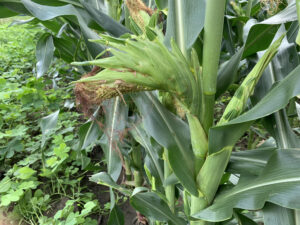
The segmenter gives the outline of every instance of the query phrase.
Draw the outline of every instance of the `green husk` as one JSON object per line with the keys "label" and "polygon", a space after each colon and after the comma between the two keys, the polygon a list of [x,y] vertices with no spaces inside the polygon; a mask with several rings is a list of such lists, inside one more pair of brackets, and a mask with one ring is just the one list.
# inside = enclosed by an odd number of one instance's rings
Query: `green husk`
{"label": "green husk", "polygon": [[277,52],[278,47],[280,46],[281,42],[285,35],[284,34],[277,40],[271,45],[258,62],[239,87],[235,93],[235,94],[227,106],[218,124],[219,125],[226,123],[240,115],[244,110],[246,106],[247,99],[253,94],[254,89],[265,69]]}
{"label": "green husk", "polygon": [[179,99],[187,108],[198,111],[192,107],[194,102],[198,101],[199,91],[198,84],[187,60],[182,54],[175,43],[172,40],[172,51],[169,51],[158,38],[153,41],[146,40],[140,37],[132,37],[132,39],[127,39],[115,38],[103,36],[101,43],[105,42],[111,47],[110,51],[114,56],[87,62],[72,63],[75,65],[94,65],[105,69],[100,72],[95,76],[82,79],[76,82],[85,83],[93,83],[98,85],[98,89],[104,89],[97,92],[105,92],[109,89],[110,94],[98,96],[100,98],[114,96],[125,93],[132,92],[157,89],[169,92],[173,97]]}

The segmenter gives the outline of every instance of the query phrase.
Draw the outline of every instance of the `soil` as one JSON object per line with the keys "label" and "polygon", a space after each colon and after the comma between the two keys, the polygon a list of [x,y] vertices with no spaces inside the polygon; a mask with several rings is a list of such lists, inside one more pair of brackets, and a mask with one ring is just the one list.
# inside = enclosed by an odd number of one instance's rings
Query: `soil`
{"label": "soil", "polygon": [[14,216],[10,214],[0,210],[0,225],[17,225],[19,224],[18,220],[14,218]]}

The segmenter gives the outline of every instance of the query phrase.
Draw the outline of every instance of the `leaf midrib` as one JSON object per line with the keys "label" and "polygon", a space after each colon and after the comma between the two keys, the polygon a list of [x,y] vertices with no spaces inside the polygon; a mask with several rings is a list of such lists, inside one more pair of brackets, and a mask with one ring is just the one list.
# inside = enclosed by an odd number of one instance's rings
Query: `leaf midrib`
{"label": "leaf midrib", "polygon": [[161,181],[163,181],[163,173],[160,166],[159,165],[157,160],[155,160],[155,158],[151,150],[150,149],[150,148],[146,141],[141,134],[139,130],[135,124],[133,124],[134,127],[137,133],[140,137],[144,143],[144,144],[150,155],[152,160],[156,167],[160,176]]}
{"label": "leaf midrib", "polygon": [[117,112],[116,112],[118,107],[119,99],[119,97],[116,97],[115,99],[113,111],[113,115],[111,128],[109,136],[109,155],[108,160],[109,158],[108,163],[108,174],[112,175],[111,174],[112,166],[111,159],[112,161],[112,151],[113,139],[115,123],[115,120]]}
{"label": "leaf midrib", "polygon": [[151,95],[148,92],[147,94],[152,103],[155,107],[159,114],[162,118],[166,124],[168,128],[169,129],[172,136],[173,136],[176,143],[182,155],[182,156],[186,162],[187,162],[191,161],[187,158],[187,154],[183,154],[185,153],[184,148],[180,142],[178,137],[177,137],[176,133],[172,128],[167,119],[159,108],[156,103],[153,99]]}
{"label": "leaf midrib", "polygon": [[136,198],[138,199],[154,211],[165,216],[166,218],[170,218],[168,220],[173,222],[176,225],[178,225],[178,221],[176,220],[174,220],[174,218],[169,216],[169,215],[165,213],[165,212],[158,209],[151,204],[150,204],[142,198],[139,198],[139,197],[135,195]]}
{"label": "leaf midrib", "polygon": [[232,196],[240,194],[247,191],[262,187],[264,187],[277,184],[287,183],[300,182],[300,177],[293,177],[295,178],[290,178],[277,180],[273,181],[265,182],[259,184],[253,185],[249,187],[242,188],[242,189],[229,194],[224,196],[224,198],[230,198]]}

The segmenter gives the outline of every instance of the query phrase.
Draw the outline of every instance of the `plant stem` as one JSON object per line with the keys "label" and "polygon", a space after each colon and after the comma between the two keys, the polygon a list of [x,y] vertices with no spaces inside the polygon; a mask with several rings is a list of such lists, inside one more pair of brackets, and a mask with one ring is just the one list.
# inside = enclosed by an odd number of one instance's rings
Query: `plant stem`
{"label": "plant stem", "polygon": [[[207,205],[207,203],[204,198],[200,197],[200,198],[195,196],[191,196],[191,206],[190,211],[191,209],[190,215],[192,215],[200,211],[206,207]],[[205,225],[206,223],[206,222],[202,220],[198,220],[196,221],[192,221],[191,220],[190,225]]]}
{"label": "plant stem", "polygon": [[132,173],[131,172],[129,160],[125,157],[124,158],[125,169],[126,181],[131,181],[132,177]]}
{"label": "plant stem", "polygon": [[[176,211],[175,210],[175,185],[169,185],[165,187],[165,194],[168,201],[168,204],[172,212]],[[172,174],[172,170],[169,164],[168,157],[168,150],[166,149],[164,149],[164,177],[166,180],[168,176]]]}
{"label": "plant stem", "polygon": [[136,187],[142,186],[143,182],[142,165],[142,158],[140,148],[136,147],[133,147],[132,154],[133,163],[135,167],[135,169],[133,173],[134,179],[134,183]]}
{"label": "plant stem", "polygon": [[[300,0],[296,0],[296,8],[297,10],[298,22],[300,26]],[[298,31],[297,38],[296,37],[296,42],[299,46],[300,44],[300,31]]]}
{"label": "plant stem", "polygon": [[[287,133],[284,127],[285,127],[285,123],[289,126],[288,121],[285,109],[282,109],[274,113],[275,120],[277,133],[276,143],[280,149],[285,149],[297,147],[293,145],[290,141]],[[296,209],[294,210],[290,209],[286,209],[288,212],[294,215],[295,223],[295,225],[299,225],[300,223],[300,211]],[[270,79],[273,85],[276,81],[275,72],[273,64],[275,62],[271,61],[269,65],[270,73]],[[273,207],[277,207],[279,208],[282,207],[277,205]]]}
{"label": "plant stem", "polygon": [[248,0],[248,1],[246,9],[246,16],[250,18],[251,14],[251,12],[253,0]]}
{"label": "plant stem", "polygon": [[223,33],[224,13],[226,0],[209,0],[206,4],[205,22],[204,29],[204,36],[203,59],[203,78],[204,104],[205,110],[200,122],[203,126],[206,132],[208,132],[208,129],[212,126],[213,122],[213,118],[215,95],[216,92],[217,76],[221,45]]}
{"label": "plant stem", "polygon": [[184,20],[183,15],[184,15],[183,10],[184,4],[183,0],[175,0],[176,21],[176,42],[178,45],[183,55],[186,57],[187,55],[186,47],[184,29],[184,23],[183,25]]}
{"label": "plant stem", "polygon": [[[223,33],[224,13],[226,0],[207,0],[204,30],[203,64],[203,92],[204,96],[203,101],[203,112],[201,113],[200,124],[202,124],[204,130],[208,135],[209,128],[213,125],[215,97],[217,82],[217,76],[219,61],[221,44]],[[204,195],[203,197],[191,196],[191,215],[205,208],[210,202],[211,197],[207,196],[214,196],[216,190],[219,184],[219,176],[215,179],[211,179],[211,166],[216,164],[211,162],[212,160],[218,163],[223,157],[228,158],[225,156],[214,158],[207,158],[197,177],[197,183]],[[202,220],[191,221],[191,225],[204,225],[208,223]],[[206,166],[207,162],[208,160],[209,168]],[[209,180],[215,180],[213,181],[207,181]]]}
{"label": "plant stem", "polygon": [[143,182],[143,177],[141,171],[137,170],[135,170],[133,174],[134,176],[134,181],[135,187],[139,187],[142,186]]}
{"label": "plant stem", "polygon": [[119,19],[119,0],[108,0],[108,12],[109,16],[113,18],[114,20],[118,21]]}

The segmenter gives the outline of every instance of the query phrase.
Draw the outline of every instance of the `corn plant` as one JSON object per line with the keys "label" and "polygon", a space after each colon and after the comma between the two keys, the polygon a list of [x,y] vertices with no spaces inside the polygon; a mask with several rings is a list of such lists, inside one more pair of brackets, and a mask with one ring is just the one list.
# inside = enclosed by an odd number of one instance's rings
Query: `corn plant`
{"label": "corn plant", "polygon": [[[299,213],[300,182],[299,137],[292,127],[298,124],[296,116],[297,99],[300,92],[300,69],[297,49],[299,24],[296,17],[300,7],[297,1],[260,1],[190,0],[185,2],[181,0],[166,1],[160,0],[144,2],[140,0],[107,1],[107,15],[100,8],[102,1],[95,1],[98,5],[88,1],[51,1],[64,6],[46,6],[27,0],[16,3],[0,0],[0,4],[6,7],[8,13],[12,13],[14,4],[22,5],[26,11],[42,22],[58,17],[68,22],[68,26],[78,28],[87,49],[82,49],[82,58],[75,54],[73,65],[83,69],[93,65],[96,72],[82,78],[75,83],[79,102],[88,114],[93,108],[102,105],[105,112],[104,134],[100,141],[106,156],[107,170],[93,175],[91,181],[108,186],[111,194],[111,212],[109,224],[125,224],[122,214],[115,204],[115,194],[119,192],[129,197],[131,205],[137,210],[138,221],[142,224],[183,224],[199,225],[214,224],[291,224],[300,224]],[[230,101],[218,115],[216,105],[223,96],[229,96]],[[239,141],[247,133],[247,150],[239,151]],[[122,168],[126,176],[123,182],[118,181]],[[41,64],[47,69],[47,62]],[[44,53],[50,52],[44,47]]]}

